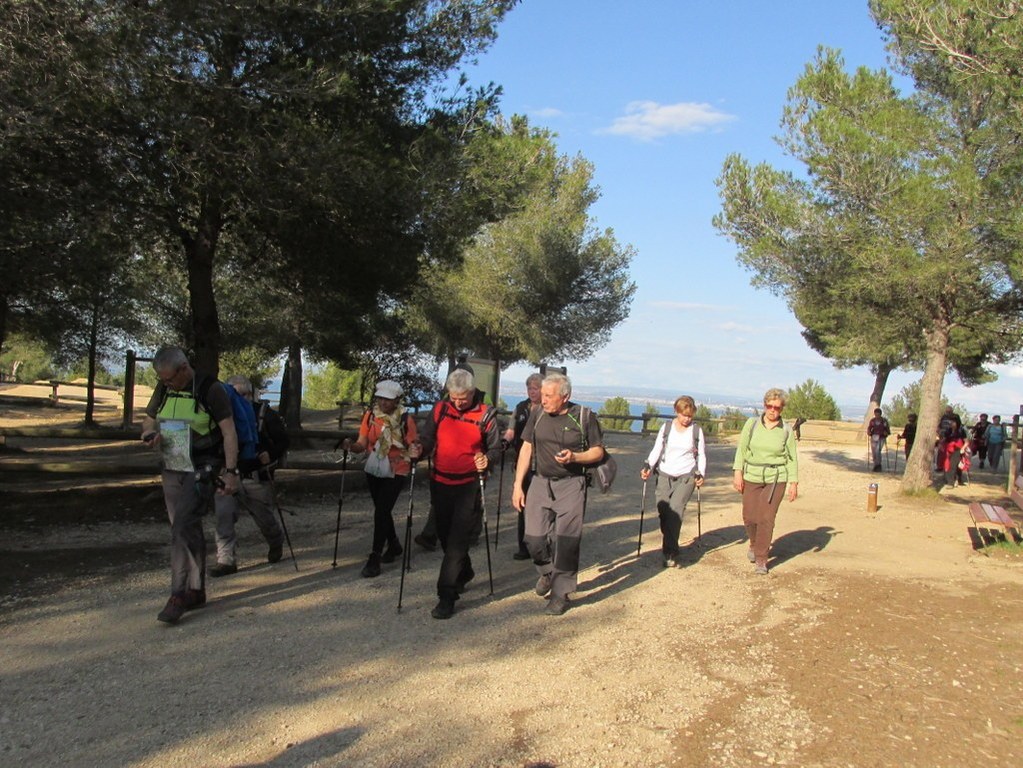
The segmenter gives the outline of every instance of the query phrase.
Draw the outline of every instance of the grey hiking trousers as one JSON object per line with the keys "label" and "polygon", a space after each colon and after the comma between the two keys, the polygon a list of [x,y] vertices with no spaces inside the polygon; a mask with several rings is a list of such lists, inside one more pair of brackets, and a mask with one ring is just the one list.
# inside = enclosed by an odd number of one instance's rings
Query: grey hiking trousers
{"label": "grey hiking trousers", "polygon": [[526,497],[524,542],[540,575],[551,574],[551,598],[563,599],[576,590],[585,500],[585,477],[547,478],[538,474],[533,477]]}
{"label": "grey hiking trousers", "polygon": [[237,543],[236,525],[241,511],[249,512],[269,547],[281,546],[284,541],[284,535],[274,514],[272,491],[269,481],[262,482],[254,477],[241,479],[239,492],[235,495],[216,495],[214,503],[216,523],[217,564],[236,565]]}
{"label": "grey hiking trousers", "polygon": [[165,503],[171,527],[171,594],[182,595],[189,589],[202,590],[205,584],[206,545],[202,523],[202,517],[214,492],[212,481],[197,481],[193,473],[163,470],[162,481]]}

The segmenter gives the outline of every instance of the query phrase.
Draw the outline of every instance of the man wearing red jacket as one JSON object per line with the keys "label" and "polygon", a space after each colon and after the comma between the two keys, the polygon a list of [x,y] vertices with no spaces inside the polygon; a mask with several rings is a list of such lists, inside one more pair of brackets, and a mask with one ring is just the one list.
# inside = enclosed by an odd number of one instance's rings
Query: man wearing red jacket
{"label": "man wearing red jacket", "polygon": [[421,434],[424,456],[432,453],[431,500],[436,516],[437,532],[444,554],[437,583],[438,603],[430,614],[437,619],[448,619],[453,615],[455,603],[467,584],[474,576],[469,550],[472,530],[478,530],[482,511],[479,479],[493,461],[500,460],[500,436],[494,407],[477,401],[473,373],[457,368],[448,375],[446,383],[448,398],[435,404]]}

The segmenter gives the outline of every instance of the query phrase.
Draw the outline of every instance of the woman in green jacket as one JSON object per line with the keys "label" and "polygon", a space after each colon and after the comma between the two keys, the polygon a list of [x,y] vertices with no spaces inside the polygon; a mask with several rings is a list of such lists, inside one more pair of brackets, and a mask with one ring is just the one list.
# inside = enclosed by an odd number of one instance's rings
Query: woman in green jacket
{"label": "woman in green jacket", "polygon": [[784,425],[780,416],[785,404],[785,391],[773,387],[764,394],[764,415],[747,419],[740,436],[733,463],[733,488],[742,495],[743,520],[750,543],[747,557],[755,566],[756,574],[768,574],[767,564],[777,512],[787,487],[789,501],[795,501],[798,493],[798,479],[796,441],[792,431]]}

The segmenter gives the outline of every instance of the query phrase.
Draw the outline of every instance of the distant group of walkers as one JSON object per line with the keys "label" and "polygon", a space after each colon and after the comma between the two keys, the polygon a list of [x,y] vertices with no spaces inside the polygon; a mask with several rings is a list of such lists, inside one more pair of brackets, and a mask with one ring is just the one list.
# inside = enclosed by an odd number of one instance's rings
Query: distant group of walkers
{"label": "distant group of walkers", "polygon": [[[986,461],[991,472],[998,472],[1003,451],[1008,438],[1006,430],[999,415],[994,415],[989,422],[987,413],[981,413],[976,423],[968,429],[964,425],[961,418],[951,406],[946,406],[938,425],[934,442],[934,470],[941,474],[945,485],[953,486],[967,484],[974,457],[978,459],[978,468],[984,468]],[[891,429],[880,408],[876,408],[866,428],[874,471],[881,471],[881,456]],[[917,426],[917,414],[909,413],[902,433],[898,434],[898,440],[903,442],[907,459],[916,440]]]}
{"label": "distant group of walkers", "polygon": [[935,454],[935,470],[944,475],[945,485],[968,484],[969,472],[972,467],[972,457],[977,456],[979,469],[987,462],[991,472],[998,472],[1007,437],[1007,433],[999,415],[993,416],[989,422],[987,413],[981,413],[978,420],[968,431],[951,406],[947,406],[938,424]]}
{"label": "distant group of walkers", "polygon": [[[480,535],[486,476],[511,450],[516,456],[510,502],[519,514],[516,559],[532,559],[537,578],[534,591],[546,600],[545,614],[560,615],[570,608],[569,595],[576,590],[589,474],[607,460],[600,420],[586,407],[571,401],[571,381],[560,371],[528,377],[527,398],[517,405],[506,430],[502,432],[489,398],[477,388],[471,367],[462,364],[447,375],[444,394],[419,428],[401,404],[402,388],[396,381],[378,381],[372,406],[362,418],[356,439],[343,441],[344,451],[366,454],[365,473],[374,509],[371,551],[361,575],[370,579],[405,552],[394,525],[393,509],[418,460],[430,458],[430,502],[429,531],[444,551],[436,584],[438,602],[430,614],[437,619],[450,619],[462,592],[476,575],[469,551]],[[235,524],[241,509],[249,511],[268,544],[267,561],[280,561],[288,533],[274,495],[274,470],[288,443],[282,420],[267,404],[254,401],[251,381],[236,375],[223,384],[211,375],[195,371],[181,347],[166,347],[158,351],[152,363],[159,380],[144,415],[141,439],[163,453],[162,485],[171,531],[171,596],[156,618],[171,625],[206,602],[206,579],[237,572]],[[733,488],[742,495],[742,518],[749,540],[748,557],[758,574],[766,574],[776,515],[783,495],[794,501],[797,495],[796,437],[780,418],[785,403],[783,390],[771,389],[764,396],[764,415],[746,420],[733,460]],[[644,482],[655,475],[664,567],[679,566],[679,539],[687,504],[703,483],[707,463],[703,430],[693,422],[696,407],[692,397],[680,396],[674,403],[675,418],[661,426],[640,476]],[[212,499],[216,514],[217,563],[207,570],[202,518]],[[429,548],[431,541],[421,534],[416,540]]]}

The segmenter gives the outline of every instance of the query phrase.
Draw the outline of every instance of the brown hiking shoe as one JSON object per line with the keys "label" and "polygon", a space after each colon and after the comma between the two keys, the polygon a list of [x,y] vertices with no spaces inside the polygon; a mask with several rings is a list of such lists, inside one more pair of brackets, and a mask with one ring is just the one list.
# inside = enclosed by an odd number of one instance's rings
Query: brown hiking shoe
{"label": "brown hiking shoe", "polygon": [[187,590],[185,593],[172,595],[163,609],[157,616],[159,621],[171,624],[176,623],[186,611],[200,607],[206,602],[205,590]]}

